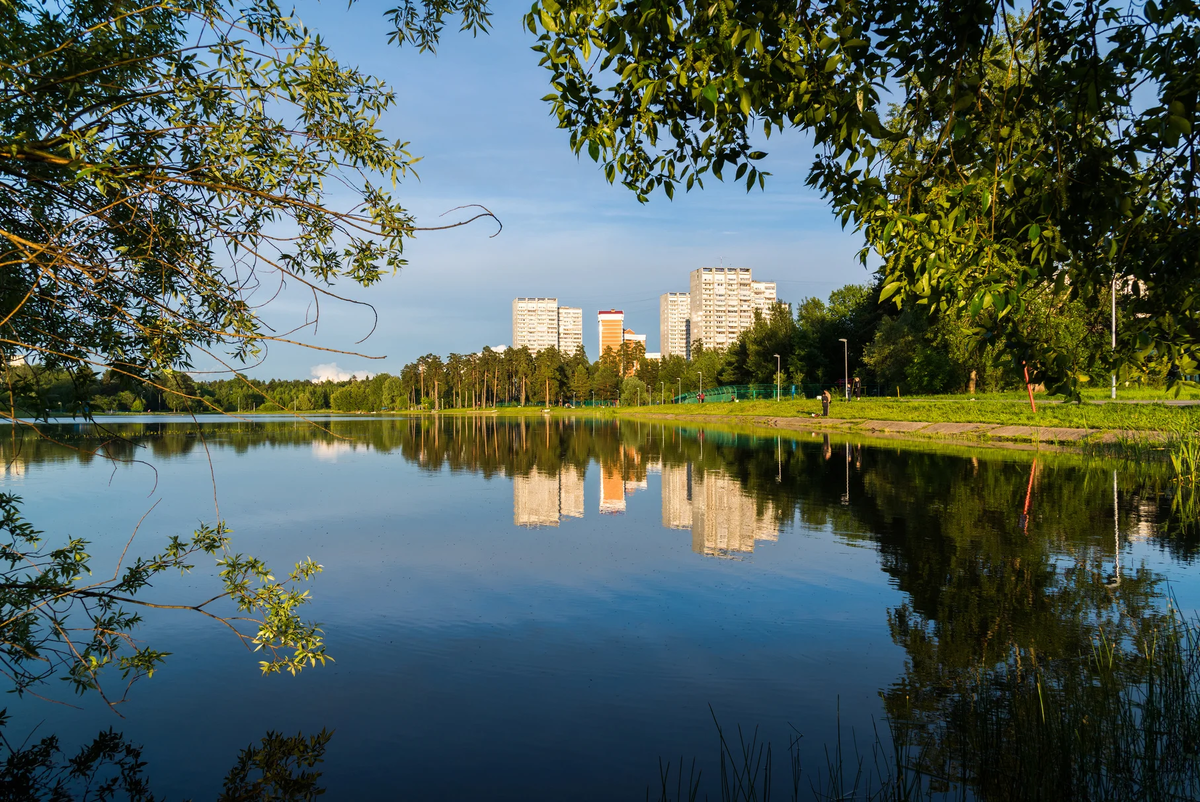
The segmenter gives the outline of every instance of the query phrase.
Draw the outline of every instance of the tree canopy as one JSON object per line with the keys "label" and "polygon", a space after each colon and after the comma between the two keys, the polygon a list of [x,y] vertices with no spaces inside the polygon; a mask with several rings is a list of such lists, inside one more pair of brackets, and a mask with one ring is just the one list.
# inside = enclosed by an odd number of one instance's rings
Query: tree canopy
{"label": "tree canopy", "polygon": [[828,198],[836,215],[864,235],[863,260],[874,250],[883,258],[883,298],[969,314],[983,331],[1002,331],[1012,341],[1031,327],[1024,319],[1029,292],[1056,291],[1067,300],[1094,301],[1115,284],[1128,319],[1116,349],[1083,366],[1054,351],[1040,354],[1049,378],[1069,388],[1116,368],[1195,373],[1200,342],[1200,197],[1197,117],[1200,113],[1200,7],[1190,0],[1033,2],[1018,16],[1016,3],[973,0],[926,4],[910,0],[791,2],[732,0],[540,0],[525,18],[553,85],[548,98],[575,151],[603,162],[606,178],[624,183],[643,201],[660,188],[666,196],[728,176],[762,188],[768,175],[756,138],[795,128],[811,136],[819,150],[807,180]]}
{"label": "tree canopy", "polygon": [[[367,286],[403,265],[402,243],[418,229],[412,217],[390,193],[415,163],[402,142],[384,137],[378,119],[396,100],[386,83],[338,60],[318,35],[268,1],[183,0],[148,5],[124,0],[47,4],[18,0],[0,6],[0,349],[5,364],[26,359],[52,368],[109,370],[144,383],[164,369],[187,369],[200,352],[235,366],[258,357],[269,341],[309,341],[322,302],[337,298],[330,287],[340,279]],[[289,282],[312,291],[313,310],[290,331],[274,331],[261,318],[261,308]]]}

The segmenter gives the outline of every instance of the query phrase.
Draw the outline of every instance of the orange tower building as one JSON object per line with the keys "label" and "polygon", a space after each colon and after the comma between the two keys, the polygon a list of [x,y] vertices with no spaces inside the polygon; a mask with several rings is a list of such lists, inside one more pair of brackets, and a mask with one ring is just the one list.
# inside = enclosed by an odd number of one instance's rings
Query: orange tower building
{"label": "orange tower building", "polygon": [[623,341],[624,324],[623,326],[624,315],[622,310],[603,310],[598,312],[599,338],[599,352],[598,357],[602,357],[607,349],[611,349],[615,352],[619,350]]}

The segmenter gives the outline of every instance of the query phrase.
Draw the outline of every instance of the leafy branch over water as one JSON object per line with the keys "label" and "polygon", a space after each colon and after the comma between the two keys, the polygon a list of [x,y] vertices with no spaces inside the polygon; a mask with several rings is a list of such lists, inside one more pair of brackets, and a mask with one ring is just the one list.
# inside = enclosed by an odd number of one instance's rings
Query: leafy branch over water
{"label": "leafy branch over water", "polygon": [[[247,647],[265,654],[260,664],[264,673],[291,672],[327,661],[321,628],[300,618],[300,608],[308,599],[308,591],[298,588],[322,569],[307,557],[280,581],[260,559],[230,552],[229,530],[222,521],[215,526],[203,525],[188,538],[172,537],[163,552],[124,565],[124,554],[110,579],[92,582],[87,541],[74,537],[63,547],[47,550],[41,533],[19,515],[20,497],[0,493],[0,559],[6,564],[0,582],[0,668],[20,695],[60,674],[78,694],[95,689],[110,706],[124,700],[105,693],[100,675],[111,666],[119,670],[128,687],[139,678],[152,676],[169,653],[138,645],[132,634],[142,620],[139,608],[190,610],[226,625]],[[190,572],[195,557],[216,556],[223,592],[197,604],[159,604],[139,597],[156,576],[172,570]],[[237,614],[213,611],[228,608],[231,602]]]}

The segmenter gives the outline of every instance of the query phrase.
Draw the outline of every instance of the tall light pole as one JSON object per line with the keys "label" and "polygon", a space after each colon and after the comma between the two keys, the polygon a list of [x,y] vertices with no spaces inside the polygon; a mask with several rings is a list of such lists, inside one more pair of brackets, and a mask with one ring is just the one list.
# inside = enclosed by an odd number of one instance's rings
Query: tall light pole
{"label": "tall light pole", "polygon": [[698,371],[699,375],[699,387],[698,394],[701,395],[703,394],[703,377],[702,370]]}
{"label": "tall light pole", "polygon": [[680,377],[678,378],[679,386],[679,392],[677,398],[681,398],[682,396],[682,378]]}
{"label": "tall light pole", "polygon": [[665,381],[660,381],[660,405],[665,405]]}
{"label": "tall light pole", "polygon": [[[1117,284],[1116,271],[1114,270],[1111,295],[1111,345],[1114,357],[1115,359],[1116,339],[1116,294]],[[1115,369],[1111,376],[1111,400],[1117,399],[1117,379]]]}
{"label": "tall light pole", "polygon": [[780,384],[781,380],[780,375],[781,371],[780,362],[780,355],[775,353],[775,357],[777,361],[776,388],[776,401],[780,400]]}
{"label": "tall light pole", "polygon": [[838,338],[844,345],[844,385],[845,399],[849,401],[848,369],[848,342],[846,338]]}

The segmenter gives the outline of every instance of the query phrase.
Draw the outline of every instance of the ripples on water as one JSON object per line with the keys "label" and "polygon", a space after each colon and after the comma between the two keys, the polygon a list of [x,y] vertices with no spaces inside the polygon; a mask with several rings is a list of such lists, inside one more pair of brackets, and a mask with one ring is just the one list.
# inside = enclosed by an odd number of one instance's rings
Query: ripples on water
{"label": "ripples on water", "polygon": [[[803,433],[780,437],[643,423],[561,419],[518,421],[485,418],[324,420],[327,431],[296,421],[205,422],[199,438],[193,424],[152,422],[55,427],[59,444],[30,439],[4,441],[5,489],[25,496],[25,515],[53,538],[70,534],[93,539],[96,567],[111,564],[140,516],[161,498],[135,541],[145,551],[214,517],[210,456],[220,507],[239,548],[283,567],[307,555],[326,567],[313,586],[312,616],[323,622],[334,665],[292,677],[258,677],[254,659],[209,623],[180,614],[154,615],[141,631],[146,641],[173,653],[164,671],[134,689],[121,721],[87,699],[81,712],[26,699],[11,704],[8,734],[56,731],[67,743],[111,725],[142,745],[153,789],[170,797],[213,798],[239,751],[264,733],[333,730],[321,779],[332,799],[640,799],[658,779],[659,758],[695,757],[711,783],[719,773],[714,713],[728,732],[755,727],[776,746],[776,775],[785,776],[788,738],[801,733],[800,757],[810,777],[824,770],[826,745],[853,738],[867,755],[890,717],[953,775],[984,782],[964,745],[976,737],[960,707],[986,681],[1018,693],[1030,667],[1079,666],[1100,633],[1119,640],[1162,613],[1169,589],[1187,612],[1196,609],[1195,530],[1171,515],[1171,482],[1154,466],[1120,466],[1073,455],[838,441]],[[156,589],[165,598],[194,599],[213,585],[208,569]]]}

